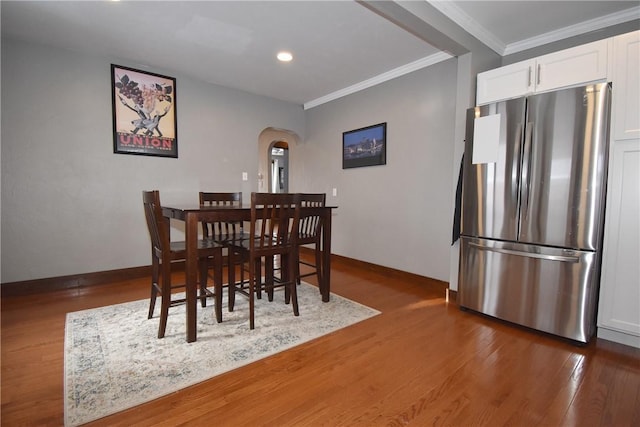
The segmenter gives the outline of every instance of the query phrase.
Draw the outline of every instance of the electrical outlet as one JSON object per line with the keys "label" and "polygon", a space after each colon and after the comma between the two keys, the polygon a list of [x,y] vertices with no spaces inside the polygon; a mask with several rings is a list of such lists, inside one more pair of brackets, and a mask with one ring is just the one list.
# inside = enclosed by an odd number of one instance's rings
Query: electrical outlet
{"label": "electrical outlet", "polygon": [[337,188],[333,188],[332,193],[332,194],[335,198],[337,195]]}
{"label": "electrical outlet", "polygon": [[242,180],[244,181],[248,181],[248,173],[246,172],[242,172]]}

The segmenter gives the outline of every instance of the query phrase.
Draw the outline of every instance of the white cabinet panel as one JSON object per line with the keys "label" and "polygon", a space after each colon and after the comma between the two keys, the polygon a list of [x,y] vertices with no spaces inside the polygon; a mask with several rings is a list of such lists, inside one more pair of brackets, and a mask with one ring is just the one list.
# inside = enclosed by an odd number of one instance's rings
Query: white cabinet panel
{"label": "white cabinet panel", "polygon": [[[612,148],[612,156],[610,164],[607,211],[600,292],[598,327],[635,336],[640,338],[640,139],[636,140],[614,141]],[[628,343],[640,345],[640,339],[635,339]],[[597,335],[603,336],[600,330]]]}
{"label": "white cabinet panel", "polygon": [[608,40],[606,39],[549,54],[537,58],[535,87],[536,93],[589,82],[607,79],[608,51]]}
{"label": "white cabinet panel", "polygon": [[613,43],[613,120],[614,136],[615,140],[640,138],[640,31],[634,32],[615,37]]}

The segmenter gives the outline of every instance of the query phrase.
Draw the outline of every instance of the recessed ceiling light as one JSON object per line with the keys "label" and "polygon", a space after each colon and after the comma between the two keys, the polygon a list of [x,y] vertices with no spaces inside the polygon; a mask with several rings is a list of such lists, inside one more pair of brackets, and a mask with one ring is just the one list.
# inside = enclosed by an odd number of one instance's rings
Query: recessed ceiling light
{"label": "recessed ceiling light", "polygon": [[292,54],[290,52],[284,51],[282,51],[277,54],[277,58],[279,61],[286,62],[290,62],[293,58]]}

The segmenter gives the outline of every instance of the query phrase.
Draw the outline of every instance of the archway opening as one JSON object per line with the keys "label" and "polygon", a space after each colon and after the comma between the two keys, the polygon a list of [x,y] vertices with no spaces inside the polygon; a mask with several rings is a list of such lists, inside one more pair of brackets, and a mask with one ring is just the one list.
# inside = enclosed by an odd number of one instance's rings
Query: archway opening
{"label": "archway opening", "polygon": [[268,155],[269,157],[270,170],[269,177],[269,184],[268,188],[270,193],[287,193],[289,190],[289,144],[285,141],[275,141],[270,146]]}
{"label": "archway opening", "polygon": [[[292,166],[295,161],[295,148],[300,142],[300,138],[295,132],[285,129],[269,127],[264,129],[260,134],[258,140],[258,192],[273,192],[273,183],[278,184],[277,191],[290,192],[295,183],[292,182]],[[273,157],[272,148],[285,149],[286,157],[286,169],[282,171],[284,181],[282,190],[279,189],[279,184],[277,179],[273,179],[272,168],[272,161],[274,157],[278,159],[278,173],[280,173],[281,161],[282,157],[277,155]]]}

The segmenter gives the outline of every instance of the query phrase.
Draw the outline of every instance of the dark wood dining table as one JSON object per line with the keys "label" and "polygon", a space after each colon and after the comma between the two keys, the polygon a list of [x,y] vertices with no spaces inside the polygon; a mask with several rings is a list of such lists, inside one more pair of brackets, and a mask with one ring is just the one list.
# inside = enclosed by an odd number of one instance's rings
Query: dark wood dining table
{"label": "dark wood dining table", "polygon": [[[251,215],[251,205],[237,206],[207,206],[195,204],[189,205],[162,205],[163,216],[172,219],[180,220],[185,222],[186,263],[185,267],[186,299],[186,320],[187,342],[194,342],[197,338],[197,329],[196,325],[197,313],[197,241],[199,237],[198,228],[200,222],[237,221],[250,221]],[[322,218],[321,243],[321,271],[319,288],[322,301],[329,302],[330,296],[331,228],[332,209],[336,206],[327,206],[323,207],[304,207],[300,209],[311,210]]]}

